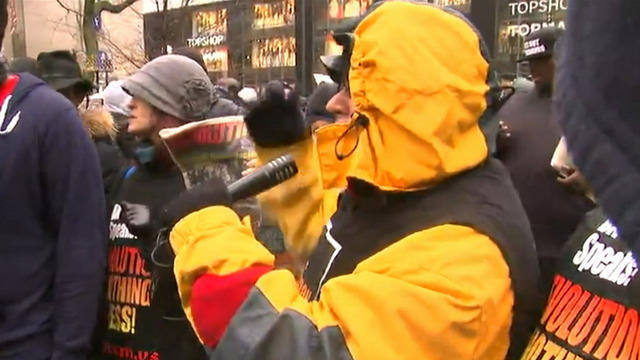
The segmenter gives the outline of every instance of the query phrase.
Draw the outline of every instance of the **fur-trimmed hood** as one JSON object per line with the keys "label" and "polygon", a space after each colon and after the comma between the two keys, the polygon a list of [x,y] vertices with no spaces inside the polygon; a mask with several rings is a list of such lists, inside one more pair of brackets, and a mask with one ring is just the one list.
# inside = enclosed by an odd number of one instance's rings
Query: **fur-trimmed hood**
{"label": "fur-trimmed hood", "polygon": [[113,118],[107,111],[101,109],[99,110],[93,110],[83,111],[80,115],[84,125],[92,139],[110,138],[114,138],[116,133]]}

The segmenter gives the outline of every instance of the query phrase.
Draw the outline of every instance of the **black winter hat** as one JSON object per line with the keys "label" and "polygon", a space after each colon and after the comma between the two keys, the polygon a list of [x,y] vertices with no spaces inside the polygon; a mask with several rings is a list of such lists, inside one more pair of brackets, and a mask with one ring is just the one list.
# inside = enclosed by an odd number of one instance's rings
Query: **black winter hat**
{"label": "black winter hat", "polygon": [[314,121],[323,120],[331,123],[335,122],[335,115],[327,111],[326,106],[333,96],[338,92],[338,88],[337,84],[329,83],[321,83],[314,91],[308,100],[308,104],[305,119],[310,126]]}
{"label": "black winter hat", "polygon": [[37,60],[37,70],[41,79],[48,83],[50,87],[57,91],[74,86],[78,86],[87,93],[93,88],[93,83],[82,76],[82,72],[79,64],[71,52],[64,50],[57,51],[39,53]]}

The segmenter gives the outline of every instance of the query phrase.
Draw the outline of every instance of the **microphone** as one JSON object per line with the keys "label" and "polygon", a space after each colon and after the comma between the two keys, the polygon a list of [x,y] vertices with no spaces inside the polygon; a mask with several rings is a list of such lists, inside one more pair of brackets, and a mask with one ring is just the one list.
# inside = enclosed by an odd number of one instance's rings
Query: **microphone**
{"label": "microphone", "polygon": [[231,206],[233,202],[255,196],[295,176],[299,172],[296,163],[291,155],[283,155],[258,168],[253,172],[229,185],[225,185],[220,179],[212,179],[182,193],[175,199],[161,210],[161,222],[170,229],[177,221],[191,213],[213,205],[220,205]]}
{"label": "microphone", "polygon": [[287,154],[279,157],[258,168],[254,171],[229,185],[227,189],[233,202],[255,196],[276,186],[295,176],[298,172],[298,168],[292,155]]}

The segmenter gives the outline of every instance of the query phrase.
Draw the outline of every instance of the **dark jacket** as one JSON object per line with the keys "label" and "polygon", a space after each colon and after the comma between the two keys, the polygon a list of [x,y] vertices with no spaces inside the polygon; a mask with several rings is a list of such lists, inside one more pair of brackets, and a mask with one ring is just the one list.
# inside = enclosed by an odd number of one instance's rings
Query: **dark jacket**
{"label": "dark jacket", "polygon": [[[84,359],[89,349],[90,337],[94,326],[106,259],[106,231],[103,187],[96,151],[79,118],[77,111],[68,100],[31,75],[21,74],[20,81],[9,102],[9,107],[0,127],[0,255],[0,274],[4,275],[0,287],[0,359]],[[18,119],[16,126],[10,130],[10,119]]]}
{"label": "dark jacket", "polygon": [[205,353],[183,312],[171,266],[169,260],[159,252],[155,253],[157,228],[152,225],[149,231],[137,232],[128,225],[126,212],[134,208],[144,208],[149,210],[150,222],[156,224],[159,220],[160,209],[185,189],[183,178],[178,168],[169,169],[157,162],[129,170],[113,195],[115,203],[111,211],[109,253],[109,259],[117,259],[108,263],[108,286],[105,300],[108,307],[108,315],[105,334],[103,338],[101,360],[131,360],[130,353],[135,354],[140,358],[168,360],[181,359],[197,360],[205,358]]}
{"label": "dark jacket", "polygon": [[498,115],[510,129],[511,135],[508,148],[500,151],[500,157],[510,172],[514,184],[519,194],[530,221],[539,256],[557,258],[564,244],[591,206],[589,201],[582,196],[571,192],[557,181],[557,175],[550,164],[555,149],[562,135],[560,127],[553,115],[551,98],[540,96],[534,89],[529,91],[519,91],[513,95],[500,111]]}
{"label": "dark jacket", "polygon": [[640,1],[611,0],[606,2],[588,1],[574,1],[569,10],[569,24],[564,42],[566,47],[558,77],[557,98],[569,149],[577,166],[587,178],[605,212],[618,227],[624,239],[631,244],[635,251],[640,252],[640,131],[640,102],[638,96],[640,89],[640,39],[637,35],[640,30]]}
{"label": "dark jacket", "polygon": [[208,114],[208,118],[214,118],[226,116],[240,115],[244,115],[247,111],[245,109],[237,105],[233,102],[224,98],[219,98],[215,100]]}
{"label": "dark jacket", "polygon": [[112,195],[108,191],[112,189],[114,184],[118,179],[125,164],[124,158],[119,148],[114,144],[110,138],[96,138],[94,142],[100,161],[105,192],[107,199]]}
{"label": "dark jacket", "polygon": [[81,113],[81,118],[90,136],[93,140],[97,151],[100,163],[104,185],[104,190],[108,205],[111,206],[111,195],[110,193],[118,181],[125,166],[125,160],[122,152],[115,143],[114,139],[116,135],[116,128],[113,117],[107,112],[102,110],[90,110]]}

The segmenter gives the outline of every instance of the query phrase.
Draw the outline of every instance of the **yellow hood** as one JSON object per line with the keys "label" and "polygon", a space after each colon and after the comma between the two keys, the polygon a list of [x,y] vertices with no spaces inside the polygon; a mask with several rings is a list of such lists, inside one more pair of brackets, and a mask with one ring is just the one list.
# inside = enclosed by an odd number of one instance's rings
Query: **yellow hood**
{"label": "yellow hood", "polygon": [[355,30],[355,39],[349,75],[351,94],[357,113],[366,115],[370,119],[368,127],[360,132],[360,142],[351,160],[348,175],[371,183],[384,190],[407,191],[422,189],[453,175],[476,166],[486,159],[488,152],[484,136],[478,125],[478,120],[486,108],[488,64],[481,54],[478,36],[464,20],[433,6],[400,1],[384,3],[364,19]]}

